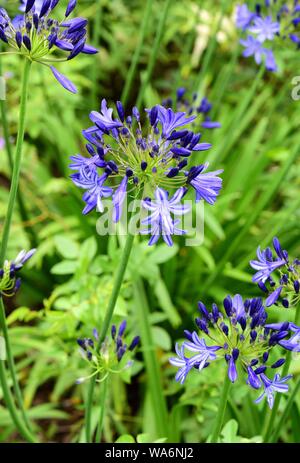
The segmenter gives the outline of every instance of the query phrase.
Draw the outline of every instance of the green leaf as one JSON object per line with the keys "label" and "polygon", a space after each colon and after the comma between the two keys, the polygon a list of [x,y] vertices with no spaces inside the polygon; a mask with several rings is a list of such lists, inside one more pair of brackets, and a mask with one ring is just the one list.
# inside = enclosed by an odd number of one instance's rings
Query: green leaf
{"label": "green leaf", "polygon": [[55,265],[51,268],[51,273],[54,274],[59,275],[63,275],[74,274],[77,268],[78,264],[78,262],[74,260],[74,261],[69,260],[65,260]]}
{"label": "green leaf", "polygon": [[181,319],[175,307],[174,306],[171,298],[167,288],[163,280],[160,278],[153,283],[153,288],[157,298],[161,307],[168,317],[172,325],[175,327],[179,325],[181,321]]}
{"label": "green leaf", "polygon": [[89,267],[97,253],[97,246],[96,237],[92,236],[86,240],[83,244],[80,249],[79,255],[78,270],[76,274],[77,277],[80,277],[86,273],[89,269]]}
{"label": "green leaf", "polygon": [[54,305],[56,310],[64,310],[71,309],[73,306],[72,301],[67,297],[59,297],[55,300]]}
{"label": "green leaf", "polygon": [[66,187],[68,187],[68,179],[62,178],[51,178],[42,189],[42,191],[45,195],[54,194],[54,193],[58,194],[63,193],[66,191]]}
{"label": "green leaf", "polygon": [[237,442],[238,423],[233,419],[229,421],[228,421],[224,427],[223,428],[221,434],[223,437],[224,442],[229,443],[233,443]]}
{"label": "green leaf", "polygon": [[56,235],[54,238],[55,245],[58,251],[64,258],[69,259],[74,259],[78,257],[79,251],[79,247],[78,245],[72,238],[61,235]]}
{"label": "green leaf", "polygon": [[28,412],[29,417],[33,419],[59,419],[64,420],[69,419],[69,415],[65,412],[60,410],[55,409],[55,405],[53,404],[45,403],[31,408]]}
{"label": "green leaf", "polygon": [[33,311],[30,309],[26,307],[21,307],[16,309],[7,317],[7,321],[8,325],[10,325],[16,321],[23,321],[27,322],[36,318],[40,318],[42,315],[41,313],[37,311]]}
{"label": "green leaf", "polygon": [[195,251],[207,266],[209,270],[213,270],[215,267],[215,262],[213,257],[209,250],[205,247],[203,246],[199,246],[201,247],[195,247],[194,249]]}
{"label": "green leaf", "polygon": [[134,437],[128,434],[125,434],[121,436],[114,442],[117,443],[135,443],[135,441]]}
{"label": "green leaf", "polygon": [[111,266],[111,262],[109,260],[108,256],[105,256],[101,255],[95,257],[90,267],[90,271],[95,275],[99,275],[105,272],[111,271],[110,270]]}
{"label": "green leaf", "polygon": [[178,245],[175,244],[171,247],[169,247],[164,244],[155,247],[153,251],[148,258],[150,260],[154,263],[156,264],[160,264],[165,262],[169,260],[175,256],[178,252]]}
{"label": "green leaf", "polygon": [[261,443],[262,441],[262,437],[260,436],[255,436],[250,439],[246,438],[243,437],[238,435],[238,424],[236,420],[232,419],[226,423],[221,432],[221,442],[226,443]]}
{"label": "green leaf", "polygon": [[141,434],[140,433],[137,437],[137,443],[150,443],[153,441],[150,438],[149,434],[145,433]]}
{"label": "green leaf", "polygon": [[236,269],[233,268],[228,265],[224,270],[224,275],[236,280],[248,283],[251,282],[251,276],[247,273],[243,271]]}
{"label": "green leaf", "polygon": [[172,346],[172,341],[170,335],[162,328],[157,326],[153,326],[152,329],[153,340],[155,344],[161,348],[166,351],[170,351]]}
{"label": "green leaf", "polygon": [[148,443],[161,443],[166,442],[167,438],[162,438],[154,440],[149,433],[143,433],[138,435],[136,439],[138,444],[139,443],[143,444]]}
{"label": "green leaf", "polygon": [[204,220],[205,218],[205,225],[215,234],[218,239],[223,240],[225,239],[225,234],[223,229],[220,223],[217,219],[213,212],[207,207],[205,207]]}

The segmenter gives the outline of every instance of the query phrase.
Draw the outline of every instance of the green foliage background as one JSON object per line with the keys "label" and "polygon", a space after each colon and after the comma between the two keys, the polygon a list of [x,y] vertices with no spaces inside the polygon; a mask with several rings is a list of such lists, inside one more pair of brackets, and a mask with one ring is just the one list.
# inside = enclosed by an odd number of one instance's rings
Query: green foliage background
{"label": "green foliage background", "polygon": [[[93,327],[101,325],[110,292],[123,238],[97,236],[96,231],[97,212],[83,218],[81,195],[69,178],[69,156],[82,151],[85,143],[80,130],[89,126],[88,113],[99,106],[102,97],[112,101],[120,99],[143,26],[144,39],[127,100],[128,109],[139,99],[142,107],[148,107],[175,93],[177,86],[185,86],[191,95],[195,90],[212,101],[214,117],[222,123],[222,128],[205,134],[214,147],[207,153],[211,168],[224,168],[224,187],[215,207],[205,206],[205,236],[203,246],[187,247],[179,237],[171,250],[162,244],[150,249],[143,239],[135,246],[115,313],[115,322],[128,318],[130,333],[135,334],[139,325],[139,303],[133,291],[133,283],[142,277],[146,291],[155,349],[161,367],[160,372],[169,411],[173,442],[204,442],[209,436],[218,405],[219,387],[225,374],[222,365],[217,364],[200,374],[192,373],[183,387],[173,381],[175,370],[167,363],[176,341],[182,338],[183,329],[192,329],[198,300],[221,302],[225,295],[239,293],[246,297],[260,295],[251,279],[250,259],[254,257],[258,244],[265,248],[276,234],[293,257],[299,256],[300,102],[291,98],[292,78],[299,73],[299,55],[293,50],[279,50],[279,73],[261,73],[253,61],[241,58],[238,33],[234,25],[234,2],[185,0],[170,2],[159,40],[155,39],[163,13],[162,0],[147,1],[151,13],[146,24],[142,22],[146,9],[145,2],[138,0],[79,0],[79,16],[89,18],[90,42],[100,47],[97,55],[80,57],[59,67],[80,89],[78,96],[70,95],[59,86],[47,69],[34,65],[30,85],[28,117],[20,189],[29,217],[26,223],[15,210],[8,257],[12,258],[23,248],[36,244],[38,252],[22,272],[23,284],[17,299],[6,301],[10,333],[26,407],[44,441],[75,442],[83,440],[84,385],[75,386],[76,377],[86,374],[86,366],[77,352],[76,338],[89,335]],[[130,376],[112,378],[104,429],[104,441],[109,442],[148,442],[166,438],[157,434],[141,348]],[[266,408],[252,404],[257,396],[240,380],[232,389],[222,440],[226,442],[260,442]],[[7,56],[0,59],[7,81],[7,114],[12,146],[16,140],[21,62],[17,57]],[[298,395],[279,438],[285,442],[299,442],[300,400]],[[0,152],[0,218],[3,222],[7,204],[10,170],[4,147]],[[0,404],[0,441],[19,441],[6,409]],[[286,309],[274,308],[269,316],[275,320],[286,318]],[[299,358],[295,357],[292,364],[293,384],[300,374]],[[99,399],[95,397],[94,417],[95,425],[99,412]],[[8,7],[16,12],[18,2],[8,1]]]}

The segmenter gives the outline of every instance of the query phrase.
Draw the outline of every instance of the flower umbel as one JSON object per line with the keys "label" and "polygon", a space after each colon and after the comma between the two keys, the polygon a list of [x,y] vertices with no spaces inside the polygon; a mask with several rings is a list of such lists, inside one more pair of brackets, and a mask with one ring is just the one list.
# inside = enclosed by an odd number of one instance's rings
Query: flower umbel
{"label": "flower umbel", "polygon": [[300,259],[295,259],[290,263],[288,252],[283,250],[277,237],[274,237],[273,242],[274,253],[269,247],[262,251],[258,246],[257,255],[257,260],[250,261],[250,266],[258,272],[253,277],[253,281],[257,283],[261,290],[267,294],[266,307],[270,306],[280,301],[284,307],[295,306],[300,302]]}
{"label": "flower umbel", "polygon": [[124,335],[126,327],[126,322],[124,319],[118,328],[114,325],[112,325],[110,338],[107,337],[102,344],[99,350],[95,347],[99,340],[99,335],[96,329],[93,330],[93,338],[81,338],[77,340],[79,347],[80,354],[89,364],[92,367],[93,371],[89,376],[78,378],[76,382],[79,384],[94,376],[97,376],[97,381],[102,382],[110,374],[119,373],[128,368],[133,364],[131,353],[136,349],[140,341],[139,335],[134,337],[129,344],[125,343]]}
{"label": "flower umbel", "polygon": [[[87,20],[80,17],[68,19],[76,6],[76,1],[70,0],[67,5],[64,19],[61,21],[51,17],[53,11],[61,0],[45,0],[41,2],[37,0],[28,0],[22,2],[22,10],[25,12],[11,19],[4,8],[0,8],[0,39],[18,54],[25,56],[29,60],[48,66],[51,70],[54,76],[64,88],[73,93],[77,91],[73,83],[58,71],[51,63],[71,60],[81,53],[88,54],[98,53],[96,49],[86,44],[86,32]],[[67,54],[66,58],[61,58],[61,53]]]}
{"label": "flower umbel", "polygon": [[161,103],[166,108],[175,106],[176,111],[183,111],[190,116],[194,115],[199,117],[192,123],[193,130],[197,133],[197,127],[204,129],[211,129],[220,128],[221,124],[216,121],[212,121],[210,115],[213,106],[206,97],[202,98],[199,102],[197,93],[192,94],[192,99],[186,98],[186,88],[182,87],[177,88],[175,104],[171,98],[166,99]]}
{"label": "flower umbel", "polygon": [[267,1],[256,4],[256,9],[252,12],[246,4],[237,6],[236,23],[236,27],[247,33],[246,39],[242,39],[240,42],[245,48],[243,54],[244,57],[254,56],[256,63],[260,64],[264,61],[267,71],[277,71],[277,67],[275,57],[275,53],[280,53],[283,44],[287,45],[296,46],[298,50],[300,46],[300,35],[299,31],[300,17],[300,10],[298,0],[294,2],[287,2],[283,5],[280,5],[275,1]]}
{"label": "flower umbel", "polygon": [[[213,205],[221,188],[221,179],[216,176],[220,171],[205,174],[197,180],[194,167],[188,170],[189,162],[195,152],[208,150],[212,145],[200,142],[201,136],[188,128],[197,116],[189,116],[184,112],[175,112],[171,109],[158,105],[146,111],[146,119],[142,124],[140,112],[134,107],[130,115],[126,117],[122,102],[116,102],[118,117],[114,117],[112,108],[108,108],[106,100],[102,99],[101,112],[91,111],[90,118],[94,125],[82,132],[87,141],[86,148],[90,158],[77,155],[72,157],[71,169],[77,171],[70,176],[77,186],[86,190],[82,198],[86,203],[83,213],[87,213],[94,209],[102,212],[101,198],[111,196],[114,209],[113,216],[115,223],[120,220],[124,201],[128,193],[132,199],[144,195],[143,207],[154,212],[147,223],[151,226],[150,232],[155,237],[150,240],[152,245],[160,234],[165,235],[165,241],[171,243],[170,235],[180,231],[176,228],[177,222],[172,219],[170,214],[181,215],[188,210],[178,203],[191,186],[196,189],[197,199],[203,199]],[[207,168],[207,165],[200,165],[199,173]],[[151,199],[155,194],[155,200]]]}
{"label": "flower umbel", "polygon": [[[247,384],[254,389],[264,388],[264,393],[259,397],[258,402],[266,395],[270,407],[272,408],[274,392],[284,392],[288,389],[287,385],[280,386],[288,380],[290,376],[279,381],[279,375],[275,375],[273,382],[265,374],[268,369],[275,369],[281,367],[286,362],[283,358],[267,363],[276,350],[281,347],[290,350],[291,345],[296,346],[298,342],[300,328],[288,322],[277,325],[266,325],[267,314],[260,298],[243,301],[242,297],[237,294],[232,298],[228,295],[223,302],[224,313],[214,303],[210,312],[202,302],[197,303],[200,315],[195,321],[200,333],[185,330],[184,333],[186,338],[181,347],[177,344],[176,351],[178,358],[171,358],[169,363],[180,368],[175,379],[183,384],[192,367],[200,371],[219,359],[225,361],[229,380],[234,383],[238,378],[238,364],[245,373]],[[290,333],[294,333],[291,338],[287,340]]]}
{"label": "flower umbel", "polygon": [[17,277],[17,274],[21,269],[26,262],[32,257],[36,250],[34,249],[28,251],[22,250],[13,261],[5,261],[2,269],[0,269],[0,294],[6,296],[13,296],[17,292],[20,287],[21,283],[21,279]]}

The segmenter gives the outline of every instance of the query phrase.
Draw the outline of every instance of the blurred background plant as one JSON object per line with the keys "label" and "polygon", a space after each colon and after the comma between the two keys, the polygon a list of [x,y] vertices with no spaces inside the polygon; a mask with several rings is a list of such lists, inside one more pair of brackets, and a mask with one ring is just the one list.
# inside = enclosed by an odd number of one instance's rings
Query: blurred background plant
{"label": "blurred background plant", "polygon": [[[163,244],[150,249],[143,241],[135,246],[113,319],[118,324],[126,316],[130,335],[135,335],[139,320],[135,287],[143,280],[148,301],[155,352],[159,361],[161,378],[168,406],[172,442],[204,442],[209,436],[218,405],[219,385],[223,377],[216,366],[213,375],[207,371],[190,376],[183,387],[174,382],[175,369],[167,363],[176,341],[182,337],[182,326],[191,329],[197,300],[220,302],[226,294],[241,293],[245,298],[261,295],[253,282],[249,260],[254,258],[257,246],[266,247],[276,234],[291,255],[300,257],[299,214],[300,143],[299,134],[300,103],[292,99],[292,79],[297,73],[298,52],[283,49],[277,59],[278,73],[264,73],[252,61],[242,58],[238,32],[234,20],[235,2],[187,0],[183,2],[141,0],[79,0],[78,15],[90,19],[90,42],[99,49],[99,54],[68,62],[68,76],[80,91],[74,97],[60,88],[46,70],[38,68],[31,76],[31,88],[20,191],[28,216],[25,222],[19,210],[15,213],[8,254],[11,259],[23,248],[37,247],[37,252],[24,270],[22,290],[16,297],[5,301],[12,344],[29,418],[33,419],[42,441],[75,442],[84,440],[83,422],[85,385],[75,385],[75,379],[86,374],[86,368],[77,351],[76,338],[88,336],[95,326],[101,326],[123,240],[114,236],[98,236],[96,232],[97,213],[82,217],[81,195],[69,179],[69,156],[82,151],[84,141],[80,129],[89,125],[88,114],[93,109],[98,110],[102,98],[122,101],[129,108],[138,102],[141,107],[150,107],[175,94],[178,87],[186,87],[189,95],[197,92],[213,103],[212,118],[221,122],[222,128],[206,133],[206,140],[214,145],[208,153],[211,168],[223,168],[224,188],[214,208],[205,207],[205,236],[202,246],[186,247],[182,238],[177,237],[175,246],[169,249]],[[104,421],[103,442],[152,442],[167,436],[158,435],[143,358],[143,348],[139,348],[134,365],[126,378],[113,377],[107,400],[109,412]],[[221,439],[225,442],[260,442],[266,408],[253,405],[254,396],[241,380],[230,399]],[[16,56],[1,57],[2,72],[7,84],[7,116],[11,145],[16,140],[21,61]],[[0,131],[0,217],[3,222],[7,204],[10,169],[2,127]],[[277,438],[285,442],[299,442],[300,398],[296,396],[289,415]],[[13,424],[5,407],[0,405],[0,441],[18,441]],[[270,309],[270,319],[277,321],[287,318],[287,309],[275,308]],[[300,373],[299,358],[294,356],[291,368],[295,385]],[[96,396],[92,422],[95,428],[99,414],[100,400]],[[12,12],[17,12],[18,1],[0,2]],[[283,396],[279,410],[280,415],[287,401]]]}

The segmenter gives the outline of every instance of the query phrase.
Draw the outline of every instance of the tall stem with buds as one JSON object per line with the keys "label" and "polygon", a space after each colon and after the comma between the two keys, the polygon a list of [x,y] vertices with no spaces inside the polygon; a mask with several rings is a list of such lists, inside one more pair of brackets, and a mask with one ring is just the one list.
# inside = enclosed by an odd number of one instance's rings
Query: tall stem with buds
{"label": "tall stem with buds", "polygon": [[[17,196],[18,188],[21,166],[23,146],[26,118],[27,100],[31,61],[26,59],[24,67],[21,94],[18,132],[15,156],[14,158],[11,185],[10,189],[6,216],[2,235],[0,251],[0,265],[2,265],[6,255],[7,248],[10,232],[13,213]],[[29,428],[29,422],[25,412],[22,397],[17,378],[8,332],[5,315],[5,311],[2,298],[0,298],[0,327],[3,332],[6,345],[7,361],[12,379],[18,405],[21,411],[22,417],[27,428]],[[8,389],[6,375],[2,373],[0,378],[3,392]],[[16,425],[21,432],[22,432],[18,423],[20,420],[14,419],[14,414],[11,413]],[[11,412],[12,408],[8,407]]]}
{"label": "tall stem with buds", "polygon": [[[104,320],[102,326],[97,347],[97,351],[99,351],[104,340],[107,334],[113,315],[118,296],[121,288],[127,266],[132,248],[134,240],[134,234],[128,233],[126,241],[121,258],[118,270],[117,270],[116,274],[113,288],[109,302]],[[93,401],[93,397],[96,380],[96,375],[90,381],[88,391],[86,407],[85,428],[86,434],[86,438],[87,442],[91,442],[92,438],[91,431],[91,418]]]}

